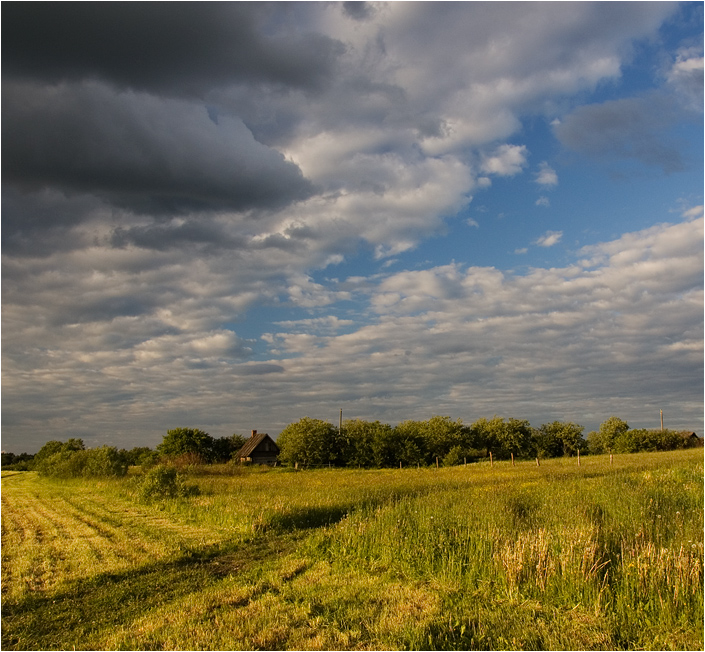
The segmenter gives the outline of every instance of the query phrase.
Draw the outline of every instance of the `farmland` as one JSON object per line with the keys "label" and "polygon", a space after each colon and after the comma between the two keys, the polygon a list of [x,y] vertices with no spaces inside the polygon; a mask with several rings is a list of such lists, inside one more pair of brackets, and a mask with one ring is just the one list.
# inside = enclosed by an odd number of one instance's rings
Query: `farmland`
{"label": "farmland", "polygon": [[371,470],[259,470],[220,465],[187,469],[185,483],[199,487],[198,495],[147,502],[140,500],[141,474],[110,480],[50,480],[29,472],[2,473],[2,649],[580,649],[703,649],[703,453],[697,449],[650,454],[587,457],[551,459],[540,463],[482,463],[465,466]]}

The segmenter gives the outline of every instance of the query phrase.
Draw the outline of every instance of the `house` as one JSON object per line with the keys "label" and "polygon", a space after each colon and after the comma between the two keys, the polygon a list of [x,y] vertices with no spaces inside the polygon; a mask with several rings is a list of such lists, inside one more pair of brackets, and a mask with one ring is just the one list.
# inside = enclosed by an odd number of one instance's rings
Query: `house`
{"label": "house", "polygon": [[683,436],[687,443],[687,447],[703,447],[703,439],[698,436],[695,432],[684,431]]}
{"label": "house", "polygon": [[271,437],[266,433],[258,433],[257,430],[252,430],[251,437],[239,451],[234,458],[241,463],[245,462],[257,464],[261,464],[274,465],[277,461],[280,449]]}

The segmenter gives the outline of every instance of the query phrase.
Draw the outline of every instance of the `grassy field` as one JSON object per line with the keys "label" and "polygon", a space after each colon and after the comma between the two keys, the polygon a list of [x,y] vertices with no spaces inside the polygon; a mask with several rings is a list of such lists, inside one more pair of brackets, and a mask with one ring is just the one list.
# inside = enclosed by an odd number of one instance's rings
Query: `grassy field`
{"label": "grassy field", "polygon": [[703,649],[703,450],[663,453],[588,458],[529,463],[479,464],[442,469],[285,471],[238,470],[227,466],[193,469],[186,482],[199,485],[200,495],[148,504],[139,501],[139,475],[109,482],[50,481],[29,473],[2,473],[2,649]]}

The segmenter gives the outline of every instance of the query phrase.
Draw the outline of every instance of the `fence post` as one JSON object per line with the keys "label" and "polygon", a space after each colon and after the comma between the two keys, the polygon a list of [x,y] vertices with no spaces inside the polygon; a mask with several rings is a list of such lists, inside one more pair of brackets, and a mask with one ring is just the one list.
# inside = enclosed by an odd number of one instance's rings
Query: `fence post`
{"label": "fence post", "polygon": [[539,458],[537,456],[536,459],[537,466],[540,466]]}
{"label": "fence post", "polygon": [[490,462],[492,468],[493,465],[493,458],[491,450],[490,452]]}
{"label": "fence post", "polygon": [[436,457],[436,464],[438,470],[439,467],[439,460],[437,456]]}
{"label": "fence post", "polygon": [[577,452],[577,465],[580,466],[580,449],[578,449]]}
{"label": "fence post", "polygon": [[514,463],[514,457],[513,453],[509,453],[511,454],[511,455],[512,466],[516,465]]}

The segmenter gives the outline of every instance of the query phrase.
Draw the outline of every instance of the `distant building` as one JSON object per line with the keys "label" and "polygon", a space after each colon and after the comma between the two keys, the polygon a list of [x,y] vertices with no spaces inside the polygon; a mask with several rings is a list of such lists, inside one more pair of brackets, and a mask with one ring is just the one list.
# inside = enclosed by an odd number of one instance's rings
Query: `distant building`
{"label": "distant building", "polygon": [[684,431],[683,435],[687,442],[689,443],[689,447],[703,447],[703,439],[698,436],[695,432]]}
{"label": "distant building", "polygon": [[244,462],[258,464],[274,465],[277,461],[280,450],[274,440],[266,433],[258,433],[257,430],[252,430],[252,434],[250,438],[235,456],[235,459],[242,463]]}

